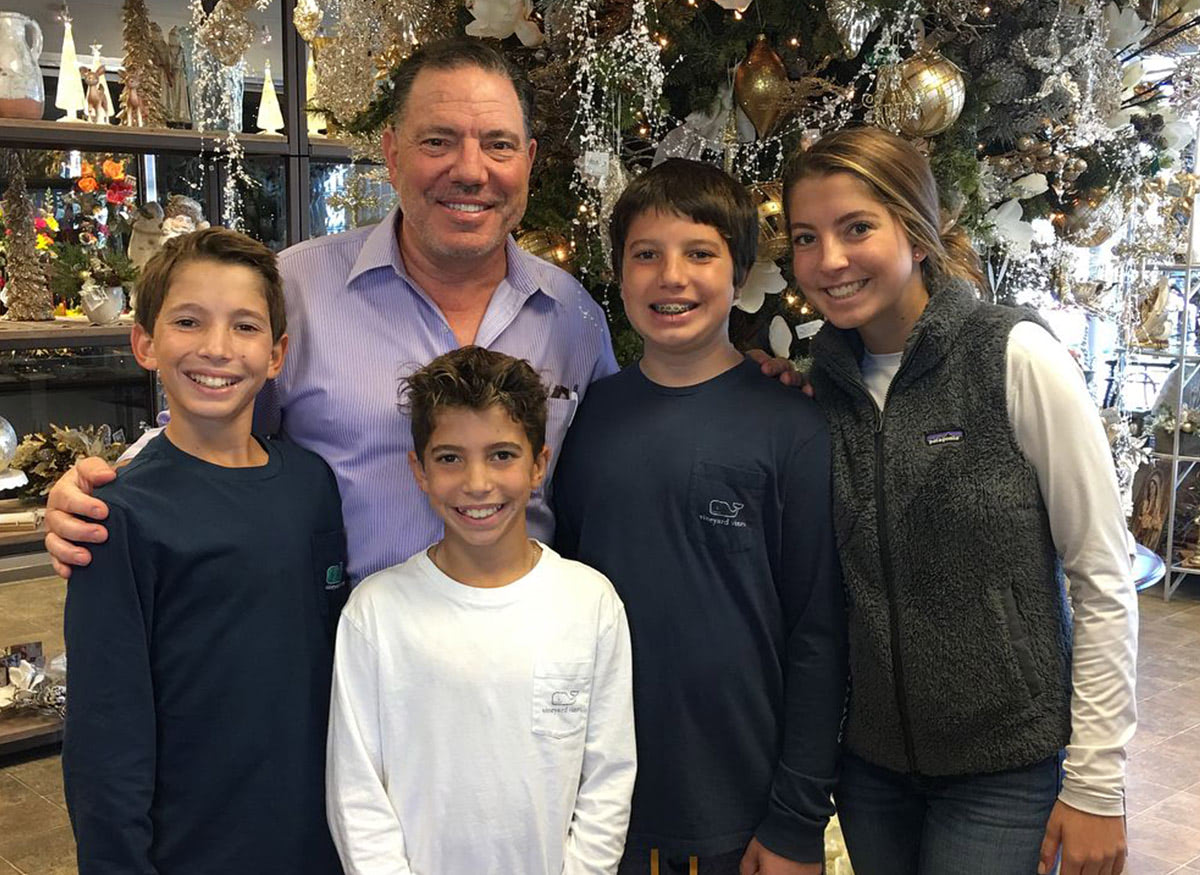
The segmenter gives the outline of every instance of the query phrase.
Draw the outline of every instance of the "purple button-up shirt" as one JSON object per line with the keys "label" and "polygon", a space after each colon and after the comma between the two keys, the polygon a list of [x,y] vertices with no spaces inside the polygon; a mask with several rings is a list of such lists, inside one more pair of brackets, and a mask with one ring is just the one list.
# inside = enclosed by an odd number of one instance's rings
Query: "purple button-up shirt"
{"label": "purple button-up shirt", "polygon": [[[290,345],[281,375],[262,389],[256,409],[255,431],[269,433],[281,429],[290,439],[322,456],[336,473],[342,497],[352,582],[405,559],[442,537],[442,526],[407,466],[407,454],[413,447],[409,417],[398,407],[402,377],[459,345],[443,313],[405,271],[395,233],[398,212],[394,209],[380,224],[337,235],[307,241],[283,251],[279,258],[286,297]],[[608,328],[601,308],[571,275],[519,248],[511,238],[506,241],[507,274],[494,291],[474,341],[480,346],[528,360],[550,388],[570,396],[550,399],[546,438],[552,454],[546,485],[533,495],[527,512],[531,535],[548,542],[554,533],[546,493],[566,429],[589,383],[617,371]]]}

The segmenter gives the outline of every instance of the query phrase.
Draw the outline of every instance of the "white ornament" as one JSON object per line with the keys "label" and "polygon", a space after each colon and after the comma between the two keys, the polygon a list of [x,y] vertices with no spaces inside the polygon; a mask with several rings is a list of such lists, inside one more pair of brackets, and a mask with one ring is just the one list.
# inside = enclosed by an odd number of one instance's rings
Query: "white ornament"
{"label": "white ornament", "polygon": [[793,335],[786,321],[782,316],[776,315],[771,321],[769,327],[769,343],[774,356],[781,358],[789,358],[791,344]]}
{"label": "white ornament", "polygon": [[723,138],[730,110],[736,112],[737,136],[739,143],[753,143],[757,138],[757,134],[751,122],[739,108],[734,108],[732,85],[718,92],[718,97],[711,111],[699,110],[690,113],[682,123],[663,136],[659,142],[652,164],[657,165],[668,158],[679,157],[702,161],[704,151],[720,151],[724,146]]}
{"label": "white ornament", "polygon": [[736,11],[739,13],[744,13],[754,0],[713,0],[724,9]]}
{"label": "white ornament", "polygon": [[805,340],[816,335],[825,324],[824,320],[818,319],[814,319],[809,321],[795,326],[795,333],[798,340]]}
{"label": "white ornament", "polygon": [[754,263],[733,305],[746,313],[757,313],[761,308],[767,294],[778,294],[786,288],[786,282],[779,267],[775,262],[759,260]]}
{"label": "white ornament", "polygon": [[541,44],[544,40],[544,36],[535,21],[531,20],[532,10],[532,0],[468,0],[466,7],[475,19],[465,27],[466,35],[478,38],[504,39],[515,34],[524,46],[531,47]]}
{"label": "white ornament", "polygon": [[1047,177],[1041,173],[1031,173],[1014,181],[1012,185],[1015,196],[1019,199],[1025,199],[1037,196],[1047,191],[1049,187]]}
{"label": "white ornament", "polygon": [[1151,25],[1141,19],[1136,12],[1136,4],[1132,4],[1123,9],[1118,8],[1117,3],[1109,2],[1102,11],[1108,30],[1107,47],[1115,52],[1133,45],[1137,45],[1152,29]]}
{"label": "white ornament", "polygon": [[262,94],[256,120],[256,124],[262,131],[277,134],[283,130],[284,123],[268,59],[264,66]]}
{"label": "white ornament", "polygon": [[997,235],[1015,254],[1028,254],[1034,234],[1034,230],[1031,224],[1022,220],[1023,212],[1019,199],[1011,199],[990,210],[984,218],[994,226]]}

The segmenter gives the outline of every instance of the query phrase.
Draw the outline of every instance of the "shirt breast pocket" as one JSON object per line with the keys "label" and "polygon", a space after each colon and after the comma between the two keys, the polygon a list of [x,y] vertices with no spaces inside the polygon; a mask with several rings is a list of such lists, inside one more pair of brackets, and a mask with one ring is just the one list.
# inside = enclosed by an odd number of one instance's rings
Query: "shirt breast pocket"
{"label": "shirt breast pocket", "polygon": [[590,661],[561,661],[539,660],[534,667],[532,702],[532,730],[534,734],[557,739],[570,737],[582,731],[587,725],[593,669]]}
{"label": "shirt breast pocket", "polygon": [[693,466],[690,482],[688,502],[688,530],[697,544],[710,548],[730,552],[746,551],[762,536],[760,512],[768,479],[764,472],[738,468],[707,461],[696,461]]}
{"label": "shirt breast pocket", "polygon": [[311,537],[311,585],[316,589],[318,606],[323,618],[327,620],[332,634],[349,594],[349,586],[346,574],[346,540],[344,530],[338,530],[314,533]]}

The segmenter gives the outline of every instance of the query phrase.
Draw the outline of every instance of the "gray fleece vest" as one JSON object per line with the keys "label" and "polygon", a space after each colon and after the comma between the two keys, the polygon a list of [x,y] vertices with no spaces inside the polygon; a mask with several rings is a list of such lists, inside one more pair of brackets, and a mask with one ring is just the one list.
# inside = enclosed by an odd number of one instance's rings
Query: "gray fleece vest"
{"label": "gray fleece vest", "polygon": [[966,286],[950,285],[934,293],[907,343],[882,416],[862,381],[858,362],[863,348],[856,332],[825,326],[813,341],[815,396],[828,415],[833,447],[835,523],[847,589],[852,687],[845,738],[848,751],[893,771],[939,776],[997,771],[1032,764],[1061,750],[1069,736],[1071,634],[1061,571],[1035,473],[1016,443],[1006,408],[1006,350],[1010,329],[1019,321],[1036,318],[1030,312],[982,304]]}

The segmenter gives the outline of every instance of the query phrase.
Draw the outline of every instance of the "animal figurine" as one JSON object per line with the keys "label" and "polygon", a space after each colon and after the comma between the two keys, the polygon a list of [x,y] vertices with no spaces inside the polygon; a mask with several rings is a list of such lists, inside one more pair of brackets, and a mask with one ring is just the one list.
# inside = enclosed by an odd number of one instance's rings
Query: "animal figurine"
{"label": "animal figurine", "polygon": [[124,98],[124,107],[118,115],[126,126],[144,127],[146,122],[143,110],[143,101],[139,91],[141,83],[141,74],[137,72],[127,71],[124,78],[125,91]]}
{"label": "animal figurine", "polygon": [[87,86],[86,107],[87,121],[98,124],[107,124],[111,113],[108,101],[108,93],[104,83],[105,67],[101,65],[92,70],[81,65],[80,72]]}
{"label": "animal figurine", "polygon": [[139,207],[133,222],[127,254],[132,264],[140,270],[146,263],[162,246],[166,238],[163,227],[164,213],[162,206],[156,202],[150,202]]}

